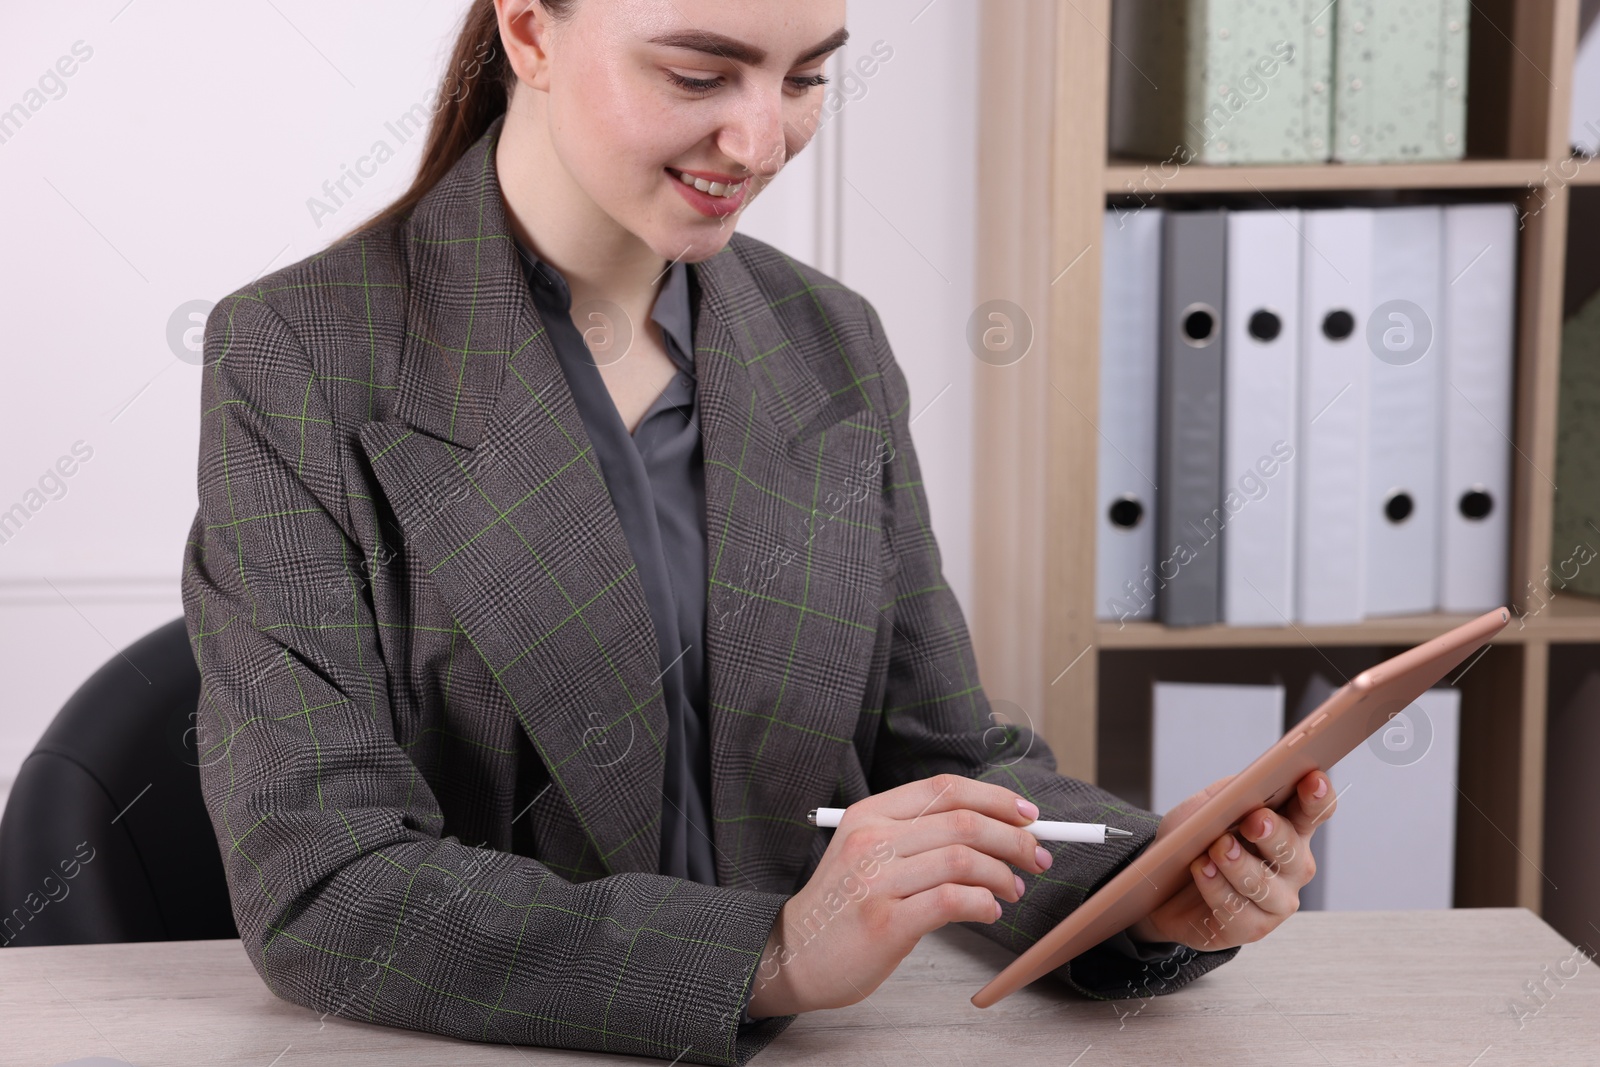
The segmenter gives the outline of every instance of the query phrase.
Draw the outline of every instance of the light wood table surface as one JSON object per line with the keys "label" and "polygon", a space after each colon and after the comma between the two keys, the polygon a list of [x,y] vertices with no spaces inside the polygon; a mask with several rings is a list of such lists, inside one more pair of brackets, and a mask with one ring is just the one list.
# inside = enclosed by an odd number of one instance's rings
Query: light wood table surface
{"label": "light wood table surface", "polygon": [[[984,1010],[968,1000],[1011,956],[969,929],[947,927],[925,938],[882,988],[850,1008],[804,1014],[751,1062],[757,1067],[811,1064],[851,1067],[985,1067],[1020,1064],[1065,1067],[1190,1065],[1339,1067],[1360,1064],[1496,1067],[1507,1064],[1600,1064],[1600,977],[1596,964],[1523,908],[1408,912],[1302,913],[1224,966],[1175,993],[1143,1000],[1092,1002],[1045,978]],[[235,940],[0,950],[0,1064],[48,1067],[94,1056],[144,1067],[171,1065],[479,1065],[642,1064],[649,1058],[470,1043],[317,1015],[272,997]]]}

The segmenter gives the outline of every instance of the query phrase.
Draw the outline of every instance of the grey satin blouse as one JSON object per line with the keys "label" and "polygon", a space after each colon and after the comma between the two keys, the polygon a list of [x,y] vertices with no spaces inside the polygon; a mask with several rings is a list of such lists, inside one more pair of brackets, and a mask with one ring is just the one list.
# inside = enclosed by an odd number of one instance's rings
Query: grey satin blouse
{"label": "grey satin blouse", "polygon": [[661,328],[669,355],[679,369],[630,436],[571,314],[571,292],[561,273],[517,241],[517,245],[536,304],[598,460],[637,569],[657,637],[662,686],[668,721],[668,746],[665,765],[660,873],[716,885],[711,835],[709,745],[703,641],[706,597],[703,468],[693,358],[693,279],[687,263],[674,263],[650,314]]}

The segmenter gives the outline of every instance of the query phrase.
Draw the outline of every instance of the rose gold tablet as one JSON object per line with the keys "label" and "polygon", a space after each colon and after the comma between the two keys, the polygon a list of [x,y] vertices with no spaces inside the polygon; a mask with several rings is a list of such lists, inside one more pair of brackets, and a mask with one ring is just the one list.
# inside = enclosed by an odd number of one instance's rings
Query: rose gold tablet
{"label": "rose gold tablet", "polygon": [[1325,772],[1500,631],[1509,620],[1509,611],[1501,606],[1358,674],[1328,697],[1318,709],[1294,727],[1200,807],[1134,858],[1128,865],[1047,934],[1021,954],[970,999],[976,1007],[986,1008],[1137,921],[1190,883],[1189,863],[1258,806],[1273,809],[1290,798],[1298,780],[1315,768]]}

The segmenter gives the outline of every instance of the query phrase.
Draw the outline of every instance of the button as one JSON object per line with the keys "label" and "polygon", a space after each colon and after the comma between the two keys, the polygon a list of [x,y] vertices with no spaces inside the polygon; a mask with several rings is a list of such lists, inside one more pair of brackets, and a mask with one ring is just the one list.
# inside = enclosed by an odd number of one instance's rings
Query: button
{"label": "button", "polygon": [[1305,726],[1305,731],[1308,732],[1315,729],[1321,722],[1328,718],[1328,713],[1322,711],[1312,718]]}
{"label": "button", "polygon": [[1286,747],[1292,748],[1300,741],[1304,739],[1305,735],[1305,730],[1300,730],[1291,735],[1288,740]]}

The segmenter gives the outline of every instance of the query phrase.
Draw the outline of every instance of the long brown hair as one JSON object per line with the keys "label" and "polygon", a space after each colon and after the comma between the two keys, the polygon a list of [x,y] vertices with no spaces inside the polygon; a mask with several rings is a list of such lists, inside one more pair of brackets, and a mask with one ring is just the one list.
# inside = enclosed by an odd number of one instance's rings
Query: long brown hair
{"label": "long brown hair", "polygon": [[[439,91],[417,174],[407,192],[356,228],[356,232],[368,231],[409,215],[428,191],[432,189],[499,116],[506,112],[516,77],[501,43],[494,0],[476,0],[465,16]],[[578,0],[537,0],[551,18],[559,21],[569,17]]]}

